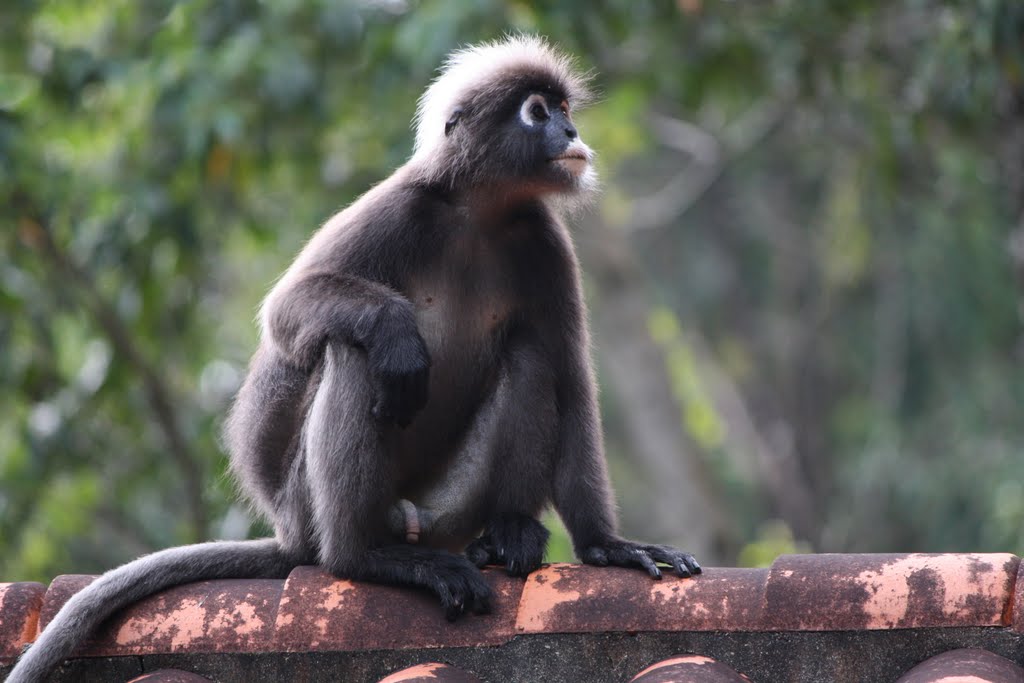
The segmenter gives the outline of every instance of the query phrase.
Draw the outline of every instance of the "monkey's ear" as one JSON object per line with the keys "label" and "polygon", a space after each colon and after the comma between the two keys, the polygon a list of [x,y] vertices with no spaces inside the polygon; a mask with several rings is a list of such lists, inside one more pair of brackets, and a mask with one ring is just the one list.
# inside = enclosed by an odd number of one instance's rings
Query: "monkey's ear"
{"label": "monkey's ear", "polygon": [[445,137],[449,136],[451,132],[455,127],[459,120],[463,112],[463,108],[460,106],[456,106],[445,125]]}

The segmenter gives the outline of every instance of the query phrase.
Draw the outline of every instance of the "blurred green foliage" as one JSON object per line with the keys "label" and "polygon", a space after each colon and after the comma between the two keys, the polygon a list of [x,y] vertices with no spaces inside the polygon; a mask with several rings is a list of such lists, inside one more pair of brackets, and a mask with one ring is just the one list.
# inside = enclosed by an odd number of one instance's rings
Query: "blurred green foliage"
{"label": "blurred green foliage", "polygon": [[[317,224],[408,158],[414,102],[450,48],[518,30],[544,33],[595,71],[603,100],[581,116],[581,130],[600,153],[606,188],[600,210],[643,263],[653,308],[648,333],[662,351],[681,420],[711,472],[714,506],[735,511],[717,546],[725,559],[761,564],[782,550],[1024,550],[1024,336],[1024,5],[1015,0],[794,2],[788,0],[643,2],[355,1],[11,1],[0,9],[0,578],[45,580],[57,572],[101,570],[150,549],[211,537],[252,534],[227,480],[216,430],[255,343],[254,315],[260,298]],[[639,208],[694,157],[651,125],[653,114],[693,122],[720,143],[701,192],[648,226],[640,226]],[[711,364],[744,405],[752,427],[793,476],[774,489],[742,466],[750,449],[702,373]],[[615,473],[630,471],[630,445],[608,420]],[[643,499],[643,486],[624,481],[624,509]],[[785,485],[804,492],[806,507],[787,509]],[[560,535],[551,557],[565,559],[569,547]]]}

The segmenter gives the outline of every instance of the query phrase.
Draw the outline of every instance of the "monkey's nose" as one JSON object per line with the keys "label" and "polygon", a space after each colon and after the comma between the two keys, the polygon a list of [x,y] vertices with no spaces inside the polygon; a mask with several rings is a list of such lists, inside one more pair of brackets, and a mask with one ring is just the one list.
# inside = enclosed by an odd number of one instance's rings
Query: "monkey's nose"
{"label": "monkey's nose", "polygon": [[565,133],[570,140],[575,140],[578,136],[577,130],[572,125],[567,125],[565,129]]}

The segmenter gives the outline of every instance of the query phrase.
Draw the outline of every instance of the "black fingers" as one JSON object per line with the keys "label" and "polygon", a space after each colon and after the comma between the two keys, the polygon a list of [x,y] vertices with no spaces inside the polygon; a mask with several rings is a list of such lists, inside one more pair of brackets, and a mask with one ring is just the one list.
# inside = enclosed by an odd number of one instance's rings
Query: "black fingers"
{"label": "black fingers", "polygon": [[541,567],[550,533],[537,519],[527,515],[515,514],[502,516],[489,523],[483,535],[471,543],[466,550],[466,555],[476,566],[497,565],[504,566],[510,576],[524,576]]}
{"label": "black fingers", "polygon": [[620,540],[610,540],[604,543],[585,548],[581,553],[581,560],[585,563],[600,566],[610,565],[625,567],[643,568],[652,578],[660,579],[663,575],[657,564],[669,565],[678,576],[685,577],[701,573],[702,569],[693,556],[669,546],[643,544]]}
{"label": "black fingers", "polygon": [[653,545],[644,545],[640,548],[654,561],[672,566],[677,575],[684,577],[702,573],[702,569],[695,559],[691,554],[683,552],[669,546]]}
{"label": "black fingers", "polygon": [[383,422],[393,422],[403,427],[408,426],[415,415],[427,403],[428,393],[430,359],[426,345],[417,331],[411,331],[395,337],[378,339],[368,351],[370,370],[376,389],[376,398],[372,411],[374,417]]}
{"label": "black fingers", "polygon": [[662,575],[655,562],[647,551],[647,546],[642,546],[638,544],[627,542],[621,542],[608,545],[604,550],[607,557],[608,564],[615,566],[630,567],[639,567],[645,569],[652,578],[661,579]]}

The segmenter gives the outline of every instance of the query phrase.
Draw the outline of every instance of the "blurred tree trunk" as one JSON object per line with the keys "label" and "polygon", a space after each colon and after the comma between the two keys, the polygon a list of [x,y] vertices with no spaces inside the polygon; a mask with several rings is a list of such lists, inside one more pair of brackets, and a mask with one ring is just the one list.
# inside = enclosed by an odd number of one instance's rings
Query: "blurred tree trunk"
{"label": "blurred tree trunk", "polygon": [[650,294],[623,232],[614,230],[598,217],[593,215],[579,230],[579,246],[587,274],[596,352],[603,371],[609,377],[625,426],[630,447],[628,455],[645,470],[651,489],[645,500],[650,509],[646,516],[653,522],[652,537],[669,541],[693,553],[705,564],[719,564],[734,557],[734,549],[723,548],[722,537],[733,538],[729,511],[721,497],[714,494],[712,481],[704,467],[699,450],[684,431],[679,408],[670,386],[664,355],[649,333]]}
{"label": "blurred tree trunk", "polygon": [[[1016,228],[1011,231],[1008,246],[1012,265],[1018,285],[1019,302],[1018,307],[1018,316],[1024,322],[1024,86],[1020,86],[1008,99],[1009,112],[1004,145],[1000,159],[1011,201],[1011,209],[1018,218]],[[1024,359],[1024,332],[1019,337],[1017,354]]]}

